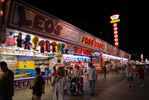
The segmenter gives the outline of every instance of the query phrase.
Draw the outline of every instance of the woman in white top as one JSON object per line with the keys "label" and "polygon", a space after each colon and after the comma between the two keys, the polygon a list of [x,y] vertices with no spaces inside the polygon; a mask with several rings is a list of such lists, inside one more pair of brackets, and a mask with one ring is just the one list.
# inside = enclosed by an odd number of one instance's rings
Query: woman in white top
{"label": "woman in white top", "polygon": [[128,81],[128,86],[130,87],[132,83],[133,86],[133,76],[134,72],[132,66],[128,65],[125,72],[126,72],[126,76]]}
{"label": "woman in white top", "polygon": [[63,67],[59,67],[57,70],[57,76],[56,74],[55,78],[51,84],[52,88],[53,96],[53,100],[67,100],[67,91],[68,91],[70,86],[69,85],[67,78],[65,76],[65,71]]}

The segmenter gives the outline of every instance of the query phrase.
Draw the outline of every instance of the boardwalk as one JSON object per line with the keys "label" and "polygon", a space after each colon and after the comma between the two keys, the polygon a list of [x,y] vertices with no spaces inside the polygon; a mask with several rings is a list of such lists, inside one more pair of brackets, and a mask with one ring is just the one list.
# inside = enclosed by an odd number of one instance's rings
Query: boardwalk
{"label": "boardwalk", "polygon": [[[139,82],[137,78],[134,79],[134,86],[132,87],[128,87],[127,85],[127,81],[124,74],[109,74],[105,80],[102,75],[99,75],[98,78],[98,82],[96,83],[96,87],[95,96],[93,97],[90,96],[90,89],[88,85],[88,80],[87,82],[85,77],[84,80],[85,80],[84,85],[84,96],[68,96],[68,100],[146,100],[148,99],[149,89],[149,80],[146,80],[144,89],[139,87]],[[31,100],[31,90],[27,89],[22,89],[18,90],[15,90],[15,97],[14,95],[13,100]],[[52,100],[52,96],[51,89],[49,85],[46,85],[46,89],[45,92],[47,93],[42,96],[42,100]]]}

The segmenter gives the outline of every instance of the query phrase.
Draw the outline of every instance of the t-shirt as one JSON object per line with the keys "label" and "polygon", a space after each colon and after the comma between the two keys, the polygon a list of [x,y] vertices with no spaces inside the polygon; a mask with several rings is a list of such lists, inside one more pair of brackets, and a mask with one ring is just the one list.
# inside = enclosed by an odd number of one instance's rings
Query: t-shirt
{"label": "t-shirt", "polygon": [[76,77],[80,78],[81,76],[81,70],[74,70],[74,77]]}
{"label": "t-shirt", "polygon": [[96,77],[97,73],[96,68],[89,68],[87,72],[87,73],[89,76],[89,80],[96,80]]}
{"label": "t-shirt", "polygon": [[42,85],[45,84],[44,80],[42,76],[39,76],[35,78],[33,88],[33,94],[37,96],[41,96],[42,94]]}
{"label": "t-shirt", "polygon": [[4,72],[3,71],[2,76],[0,79],[0,97],[12,97],[14,94],[14,84],[13,86],[14,80],[14,75],[12,71],[10,70],[6,71],[8,72]]}
{"label": "t-shirt", "polygon": [[128,66],[126,69],[126,77],[133,77],[133,72],[134,74],[133,70],[131,66]]}
{"label": "t-shirt", "polygon": [[106,72],[106,67],[103,67],[103,71]]}
{"label": "t-shirt", "polygon": [[144,69],[143,68],[139,68],[138,70],[139,76],[140,79],[144,79]]}
{"label": "t-shirt", "polygon": [[73,74],[73,70],[68,70],[68,76],[72,78],[70,79],[72,79],[74,75]]}

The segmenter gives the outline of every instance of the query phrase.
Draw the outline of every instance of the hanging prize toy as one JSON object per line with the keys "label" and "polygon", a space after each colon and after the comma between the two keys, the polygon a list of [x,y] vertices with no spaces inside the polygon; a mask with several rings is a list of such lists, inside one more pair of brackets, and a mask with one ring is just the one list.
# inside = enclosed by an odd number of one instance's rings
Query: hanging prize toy
{"label": "hanging prize toy", "polygon": [[46,41],[42,40],[38,42],[38,44],[40,47],[40,53],[43,53],[44,55],[44,46],[45,42]]}
{"label": "hanging prize toy", "polygon": [[22,40],[23,42],[22,37],[22,33],[20,33],[22,32],[18,33],[17,40],[17,47],[22,47]]}
{"label": "hanging prize toy", "polygon": [[25,40],[23,43],[24,43],[24,49],[26,49],[30,50],[30,45],[31,45],[30,41],[31,39],[30,35],[26,35]]}
{"label": "hanging prize toy", "polygon": [[61,47],[60,50],[61,54],[64,54],[64,50],[65,44],[63,43],[61,43]]}
{"label": "hanging prize toy", "polygon": [[31,42],[32,40],[33,46],[33,50],[36,50],[37,44],[39,40],[39,39],[36,34],[32,39]]}

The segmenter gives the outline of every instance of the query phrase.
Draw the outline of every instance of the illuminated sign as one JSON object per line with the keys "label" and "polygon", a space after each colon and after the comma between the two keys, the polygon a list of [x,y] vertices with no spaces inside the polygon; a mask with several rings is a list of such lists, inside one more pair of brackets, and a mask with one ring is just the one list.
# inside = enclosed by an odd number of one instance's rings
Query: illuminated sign
{"label": "illuminated sign", "polygon": [[78,54],[88,55],[91,56],[91,52],[89,51],[84,50],[80,49],[75,49],[75,53]]}
{"label": "illuminated sign", "polygon": [[114,34],[114,39],[115,45],[117,48],[119,44],[118,40],[119,42],[118,37],[118,30],[117,23],[115,23],[113,24]]}
{"label": "illuminated sign", "polygon": [[116,14],[111,16],[110,17],[111,20],[110,23],[115,23],[120,22],[119,16],[121,16],[119,14]]}
{"label": "illuminated sign", "polygon": [[65,54],[64,53],[63,58],[65,62],[71,62],[72,61],[73,62],[77,62],[82,61],[80,62],[89,61],[91,60],[90,57],[84,56],[79,56],[73,55]]}
{"label": "illuminated sign", "polygon": [[113,23],[114,37],[114,44],[117,48],[119,46],[118,33],[118,27],[117,22],[120,22],[119,16],[121,16],[119,14],[115,14],[115,15],[110,16],[111,20],[110,23]]}
{"label": "illuminated sign", "polygon": [[101,55],[101,53],[95,53],[95,57],[100,57]]}
{"label": "illuminated sign", "polygon": [[120,19],[115,20],[109,22],[111,23],[115,23],[120,22]]}
{"label": "illuminated sign", "polygon": [[88,47],[99,50],[100,51],[105,51],[106,49],[106,43],[102,41],[99,39],[92,37],[88,36],[84,35],[86,36],[83,36],[81,40],[81,44]]}

